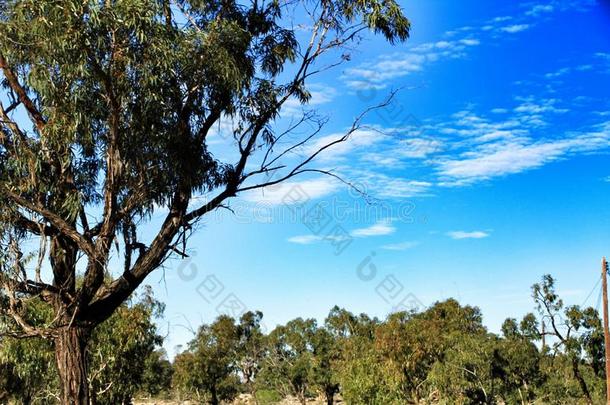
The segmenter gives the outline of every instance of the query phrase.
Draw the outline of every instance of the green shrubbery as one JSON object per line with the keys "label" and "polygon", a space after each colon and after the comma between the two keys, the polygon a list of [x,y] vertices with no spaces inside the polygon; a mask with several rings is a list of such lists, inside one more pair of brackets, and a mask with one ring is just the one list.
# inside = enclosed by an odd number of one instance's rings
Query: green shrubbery
{"label": "green shrubbery", "polygon": [[[557,404],[604,403],[604,350],[601,323],[596,310],[564,305],[556,293],[553,278],[546,276],[532,290],[538,314],[528,314],[519,321],[510,317],[503,323],[501,336],[491,333],[483,326],[481,313],[477,307],[464,306],[452,299],[436,303],[419,313],[402,312],[393,314],[383,321],[334,307],[322,325],[313,319],[296,318],[266,334],[261,330],[262,313],[247,312],[238,321],[223,315],[210,325],[203,325],[184,351],[171,364],[157,348],[162,340],[156,335],[152,321],[162,308],[149,294],[123,308],[97,330],[88,351],[91,363],[92,389],[99,404],[127,403],[134,395],[172,397],[213,404],[232,400],[242,393],[251,393],[260,404],[273,404],[290,395],[302,402],[317,396],[330,404],[340,396],[349,404]],[[24,403],[52,403],[57,392],[52,349],[45,341],[4,339],[0,348],[1,390],[6,391],[0,402],[9,396]],[[43,316],[32,307],[32,317]],[[543,347],[543,318],[545,323]]]}

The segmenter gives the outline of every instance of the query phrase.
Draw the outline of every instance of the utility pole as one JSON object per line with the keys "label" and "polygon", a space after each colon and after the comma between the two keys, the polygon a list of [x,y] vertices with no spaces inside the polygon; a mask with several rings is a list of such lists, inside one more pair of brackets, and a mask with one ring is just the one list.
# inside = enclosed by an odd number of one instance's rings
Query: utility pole
{"label": "utility pole", "polygon": [[603,302],[603,319],[605,350],[605,358],[606,380],[607,404],[610,405],[610,335],[609,328],[608,305],[607,275],[608,270],[608,266],[605,256],[602,259],[602,280]]}
{"label": "utility pole", "polygon": [[545,322],[543,318],[542,323],[542,344],[542,350],[543,354],[545,352],[546,344],[546,333]]}

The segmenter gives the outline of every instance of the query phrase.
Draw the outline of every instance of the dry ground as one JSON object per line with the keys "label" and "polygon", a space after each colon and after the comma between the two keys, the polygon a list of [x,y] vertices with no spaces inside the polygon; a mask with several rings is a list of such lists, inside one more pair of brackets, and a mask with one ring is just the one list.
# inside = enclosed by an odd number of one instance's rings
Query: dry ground
{"label": "dry ground", "polygon": [[[157,400],[136,400],[133,405],[196,405],[196,403],[189,401],[179,401]],[[239,397],[234,401],[225,405],[255,405],[255,402],[250,395],[244,394]],[[276,404],[278,405],[301,405],[295,398],[287,398]],[[325,402],[321,400],[310,400],[306,403],[309,405],[325,405]],[[341,401],[336,401],[335,404],[341,404]]]}

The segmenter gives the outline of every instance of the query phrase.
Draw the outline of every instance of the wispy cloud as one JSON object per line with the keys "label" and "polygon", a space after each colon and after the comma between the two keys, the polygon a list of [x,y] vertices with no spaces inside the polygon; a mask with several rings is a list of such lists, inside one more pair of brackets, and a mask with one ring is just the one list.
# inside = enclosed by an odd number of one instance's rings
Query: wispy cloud
{"label": "wispy cloud", "polygon": [[248,191],[242,194],[242,198],[248,202],[272,206],[279,205],[288,205],[305,203],[310,200],[321,198],[327,196],[336,192],[341,186],[340,182],[331,177],[321,177],[319,178],[300,181],[289,181],[257,190]]}
{"label": "wispy cloud", "polygon": [[[333,101],[337,95],[337,90],[331,86],[315,85],[310,85],[310,91],[311,97],[305,106],[312,107],[328,104]],[[285,102],[282,108],[282,116],[288,116],[297,115],[302,113],[304,107],[298,99],[295,98],[291,98]]]}
{"label": "wispy cloud", "polygon": [[515,25],[510,25],[500,28],[501,31],[508,33],[518,33],[526,30],[530,28],[530,24],[513,24]]}
{"label": "wispy cloud", "polygon": [[288,238],[288,242],[292,243],[305,245],[312,244],[314,243],[322,240],[322,237],[315,235],[298,235],[300,236],[296,236]]}
{"label": "wispy cloud", "polygon": [[[389,137],[380,130],[373,128],[361,128],[352,133],[347,140],[333,145],[323,151],[317,156],[317,160],[334,162],[344,158],[353,151],[362,149],[387,140]],[[339,132],[320,137],[306,147],[305,154],[309,156],[325,146],[330,144],[337,140],[341,139],[345,134],[344,132]]]}
{"label": "wispy cloud", "polygon": [[441,177],[447,180],[440,185],[461,185],[505,175],[518,173],[541,166],[577,153],[588,153],[608,149],[610,145],[610,126],[604,124],[599,130],[561,138],[542,140],[534,140],[528,137],[519,137],[511,138],[508,132],[508,137],[492,143],[480,144],[456,157],[447,158],[438,162],[438,172]]}
{"label": "wispy cloud", "polygon": [[316,235],[310,234],[312,235],[301,235],[295,236],[288,238],[288,242],[298,244],[304,245],[308,245],[324,241],[334,241],[334,242],[347,240],[349,238],[346,236],[336,236],[332,235],[322,236]]}
{"label": "wispy cloud", "polygon": [[525,13],[526,15],[531,16],[538,16],[543,14],[550,13],[554,10],[554,6],[550,4],[537,4],[539,5],[535,5]]}
{"label": "wispy cloud", "polygon": [[476,46],[480,44],[480,40],[472,37],[468,37],[457,40],[431,42],[422,44],[412,47],[408,52],[382,56],[377,62],[363,65],[356,68],[348,69],[343,78],[347,86],[353,89],[381,89],[387,87],[388,81],[409,75],[423,70],[425,66],[438,61],[463,57],[467,48]]}
{"label": "wispy cloud", "polygon": [[403,251],[411,249],[419,245],[419,242],[412,241],[408,241],[404,242],[384,245],[381,248],[385,250],[396,251]]}
{"label": "wispy cloud", "polygon": [[390,221],[384,220],[385,221],[380,221],[373,225],[365,228],[356,229],[351,232],[351,236],[360,238],[363,237],[382,236],[391,234],[395,232],[396,228],[392,226]]}
{"label": "wispy cloud", "polygon": [[468,239],[479,239],[486,238],[490,236],[491,235],[486,232],[482,231],[469,231],[471,232],[463,231],[452,231],[447,233],[447,237],[448,236],[453,239],[457,240]]}

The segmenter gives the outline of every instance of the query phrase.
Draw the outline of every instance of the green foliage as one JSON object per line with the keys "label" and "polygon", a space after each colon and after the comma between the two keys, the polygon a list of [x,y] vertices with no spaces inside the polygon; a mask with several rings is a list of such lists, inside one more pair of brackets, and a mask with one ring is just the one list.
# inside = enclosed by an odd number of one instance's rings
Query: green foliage
{"label": "green foliage", "polygon": [[159,349],[152,352],[145,360],[143,372],[141,378],[140,390],[139,391],[140,395],[159,398],[169,396],[171,391],[171,383],[173,371],[172,364],[167,358],[165,351],[161,349]]}
{"label": "green foliage", "polygon": [[241,389],[240,373],[249,389],[258,371],[264,350],[263,341],[263,335],[259,328],[263,313],[257,312],[248,312],[241,317],[239,323],[227,316],[221,316],[213,324],[201,326],[196,336],[189,344],[188,349],[175,357],[172,385],[181,398],[189,398],[216,404],[222,401],[233,399]]}
{"label": "green foliage", "polygon": [[[27,339],[18,339],[10,337],[0,337],[0,400],[3,395],[8,398],[26,404],[34,403],[42,404],[53,398],[58,388],[58,381],[55,375],[55,361],[52,344],[50,340],[35,337]],[[36,300],[31,300],[22,310],[27,320],[34,325],[44,324],[51,315],[46,306]],[[1,327],[8,320],[0,320]]]}
{"label": "green foliage", "polygon": [[268,348],[269,352],[260,375],[269,385],[286,396],[291,395],[297,397],[303,404],[312,392],[313,381],[314,351],[313,343],[317,327],[316,320],[298,318],[289,322],[284,326],[279,326],[270,333],[268,340]]}
{"label": "green foliage", "polygon": [[91,394],[99,405],[110,405],[124,402],[130,400],[143,384],[146,363],[155,350],[162,342],[162,338],[157,335],[154,320],[162,314],[164,307],[161,303],[155,300],[150,289],[145,289],[139,300],[119,308],[115,314],[107,321],[94,330],[87,352],[89,360]]}
{"label": "green foliage", "polygon": [[[144,289],[142,294],[121,307],[110,319],[95,330],[86,351],[91,372],[90,381],[92,396],[99,405],[120,403],[131,399],[138,390],[146,390],[148,386],[144,384],[145,368],[156,347],[162,343],[161,337],[157,335],[154,320],[163,313],[163,305],[154,299],[150,289]],[[0,367],[6,372],[0,380],[0,393],[4,391],[10,393],[10,397],[25,404],[33,403],[40,404],[53,403],[58,395],[59,389],[52,341],[34,337],[27,339],[4,338],[0,339]],[[28,320],[33,324],[47,322],[51,314],[46,306],[33,302],[27,310]],[[155,380],[162,376],[155,375]]]}
{"label": "green foliage", "polygon": [[43,404],[53,397],[58,388],[58,382],[55,376],[55,361],[51,343],[38,337],[25,340],[10,338],[3,338],[0,342],[0,404],[3,392],[7,398],[26,404],[34,403]]}
{"label": "green foliage", "polygon": [[[502,324],[502,335],[491,334],[484,328],[479,308],[460,304],[452,299],[436,303],[420,313],[404,312],[391,314],[383,321],[334,307],[322,326],[314,320],[298,318],[278,326],[267,335],[261,330],[262,312],[247,312],[238,321],[223,315],[209,325],[203,325],[186,350],[177,355],[172,365],[156,347],[160,342],[152,322],[163,308],[148,292],[124,306],[104,325],[96,330],[87,353],[92,364],[92,392],[103,392],[95,398],[100,405],[127,402],[137,391],[141,396],[164,397],[214,404],[232,400],[240,393],[249,392],[262,404],[277,403],[287,396],[296,397],[302,404],[314,397],[324,397],[330,405],[340,396],[347,404],[395,405],[423,403],[436,404],[516,404],[535,403],[571,405],[605,402],[604,350],[599,317],[595,310],[564,305],[555,290],[553,278],[545,277],[539,286],[534,286],[536,305],[543,310],[539,317],[530,313],[519,320],[510,317]],[[0,346],[0,403],[10,392],[13,399],[28,403],[50,403],[57,390],[57,381],[53,371],[53,355],[49,342],[38,339],[22,340],[4,339]],[[548,325],[552,318],[558,330],[545,331],[546,348],[540,347],[542,320]],[[48,315],[35,305],[29,310],[30,319],[43,323]]]}

